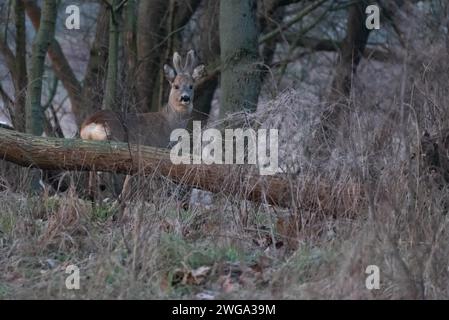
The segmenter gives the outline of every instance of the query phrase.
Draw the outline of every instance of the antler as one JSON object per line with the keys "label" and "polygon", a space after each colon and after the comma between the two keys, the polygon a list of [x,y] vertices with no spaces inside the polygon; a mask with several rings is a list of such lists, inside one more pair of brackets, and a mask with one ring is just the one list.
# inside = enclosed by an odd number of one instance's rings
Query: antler
{"label": "antler", "polygon": [[183,69],[181,65],[181,61],[182,59],[178,52],[175,52],[173,56],[173,66],[177,74],[179,74],[183,72]]}
{"label": "antler", "polygon": [[176,72],[176,74],[186,73],[192,75],[197,62],[196,55],[194,50],[189,50],[187,54],[184,66],[182,66],[182,59],[179,53],[175,52],[173,56],[173,66]]}
{"label": "antler", "polygon": [[184,68],[184,72],[191,74],[193,73],[193,70],[196,62],[196,58],[195,51],[193,50],[189,50],[191,51],[188,51]]}

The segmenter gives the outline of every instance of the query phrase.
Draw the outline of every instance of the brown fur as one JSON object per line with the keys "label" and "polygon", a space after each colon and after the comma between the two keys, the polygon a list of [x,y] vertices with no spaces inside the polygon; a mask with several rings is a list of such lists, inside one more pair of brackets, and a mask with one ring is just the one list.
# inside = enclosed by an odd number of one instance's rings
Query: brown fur
{"label": "brown fur", "polygon": [[[132,113],[122,114],[106,110],[100,111],[88,117],[81,126],[80,134],[83,139],[96,140],[112,140],[152,146],[157,147],[168,147],[171,133],[174,129],[181,128],[185,128],[191,115],[193,107],[193,97],[194,99],[193,87],[196,80],[203,76],[204,66],[201,65],[194,69],[195,60],[193,51],[189,51],[185,65],[181,68],[181,59],[178,53],[174,54],[173,62],[175,70],[166,65],[164,67],[165,74],[171,85],[171,88],[168,102],[161,111],[157,112],[137,114]],[[182,95],[189,97],[190,101],[182,101]]]}
{"label": "brown fur", "polygon": [[185,128],[190,116],[190,112],[175,112],[168,104],[163,110],[159,112],[140,114],[122,114],[107,110],[103,110],[96,113],[87,118],[83,123],[81,127],[81,136],[83,139],[98,140],[105,140],[103,139],[98,139],[88,132],[89,125],[96,124],[104,128],[108,140],[127,142],[165,148],[169,146],[169,140],[171,132],[175,129],[180,128]]}

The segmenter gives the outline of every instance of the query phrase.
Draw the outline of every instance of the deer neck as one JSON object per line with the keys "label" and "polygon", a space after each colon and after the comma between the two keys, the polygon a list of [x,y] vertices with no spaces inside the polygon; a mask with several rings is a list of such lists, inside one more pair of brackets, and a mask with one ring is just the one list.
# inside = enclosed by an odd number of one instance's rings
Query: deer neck
{"label": "deer neck", "polygon": [[161,111],[161,112],[168,121],[170,125],[176,128],[183,126],[185,127],[187,123],[191,116],[192,105],[186,110],[182,112],[178,111],[169,103],[167,103]]}

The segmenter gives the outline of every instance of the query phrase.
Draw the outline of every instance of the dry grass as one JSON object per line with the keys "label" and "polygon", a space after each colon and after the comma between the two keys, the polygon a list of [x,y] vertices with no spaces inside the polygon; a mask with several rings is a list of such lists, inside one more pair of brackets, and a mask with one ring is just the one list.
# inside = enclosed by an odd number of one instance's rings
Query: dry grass
{"label": "dry grass", "polygon": [[[418,138],[417,122],[412,113],[402,118],[406,125],[395,125],[389,114],[364,108],[354,99],[350,104],[354,111],[347,119],[347,130],[342,131],[331,159],[326,163],[315,160],[313,153],[306,158],[295,146],[308,136],[307,132],[292,133],[282,129],[282,120],[276,120],[276,115],[265,112],[256,125],[279,125],[282,141],[290,141],[282,158],[285,174],[297,187],[292,194],[292,208],[284,209],[255,204],[218,194],[207,205],[198,203],[185,212],[177,207],[177,187],[170,182],[152,177],[137,177],[122,222],[113,221],[117,206],[110,200],[96,206],[81,199],[75,188],[56,195],[30,196],[23,192],[27,182],[27,170],[2,163],[0,203],[0,297],[5,298],[117,298],[122,299],[169,298],[277,298],[282,299],[309,298],[388,298],[423,298],[440,299],[448,297],[447,253],[448,249],[447,208],[449,192],[429,172],[423,171],[417,156],[412,161],[406,152],[412,152]],[[298,96],[288,90],[269,105],[279,115],[298,110]],[[73,291],[65,289],[65,268],[71,264],[78,265],[81,275],[81,290]],[[367,265],[378,265],[381,272],[381,286],[379,290],[368,290],[365,285]],[[75,184],[83,185],[82,175],[72,173],[71,177]],[[288,170],[295,163],[300,163],[300,169]],[[289,117],[289,121],[302,121],[299,113],[296,118]]]}

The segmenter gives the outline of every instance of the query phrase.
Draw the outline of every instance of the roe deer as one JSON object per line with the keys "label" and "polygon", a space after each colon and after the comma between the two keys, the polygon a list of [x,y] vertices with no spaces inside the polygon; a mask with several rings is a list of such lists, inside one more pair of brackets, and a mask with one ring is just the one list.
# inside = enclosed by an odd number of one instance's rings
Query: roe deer
{"label": "roe deer", "polygon": [[[205,68],[202,64],[197,66],[196,57],[194,51],[190,50],[187,54],[185,63],[183,66],[181,57],[176,51],[173,56],[173,65],[174,69],[168,65],[164,65],[164,73],[171,86],[168,102],[159,112],[153,112],[137,114],[133,113],[124,114],[107,110],[100,111],[88,117],[81,125],[80,134],[81,138],[87,140],[111,140],[164,148],[169,147],[170,141],[170,135],[173,130],[180,128],[186,128],[188,122],[190,118],[193,107],[194,89],[194,84],[205,75]],[[94,197],[93,190],[93,184],[95,177],[95,173],[91,172],[89,176],[89,192],[91,197]],[[120,199],[127,191],[130,176],[126,176]]]}

